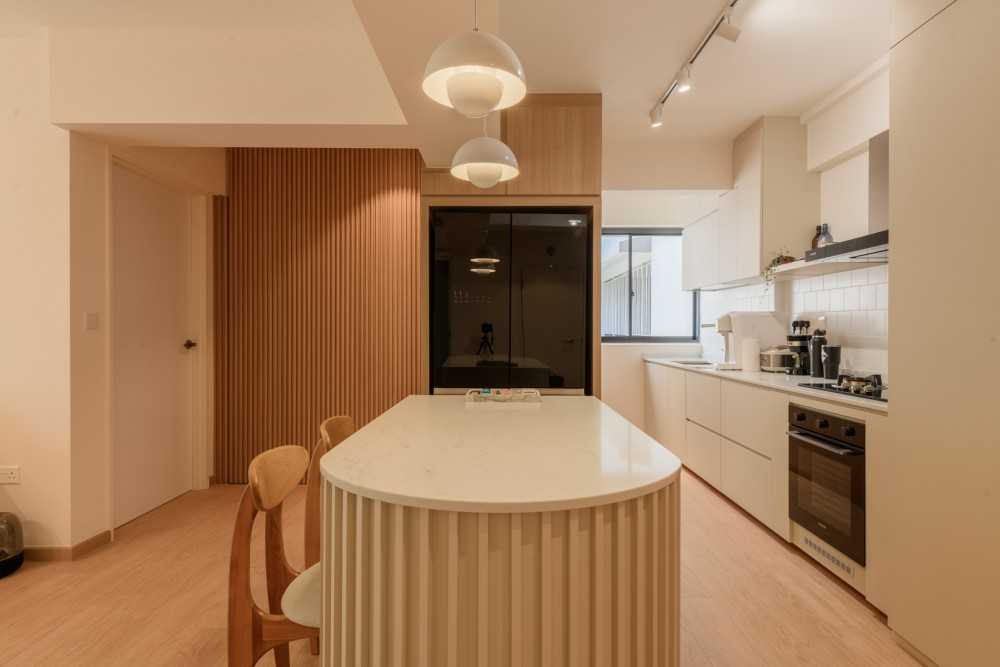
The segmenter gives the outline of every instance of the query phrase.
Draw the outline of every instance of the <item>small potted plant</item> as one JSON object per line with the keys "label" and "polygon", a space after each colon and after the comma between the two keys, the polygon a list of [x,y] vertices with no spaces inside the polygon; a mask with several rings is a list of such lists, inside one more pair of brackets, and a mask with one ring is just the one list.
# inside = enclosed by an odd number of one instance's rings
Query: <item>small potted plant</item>
{"label": "small potted plant", "polygon": [[796,259],[790,255],[786,248],[782,248],[761,273],[761,277],[768,289],[773,282],[775,277],[776,269],[782,265],[796,261]]}

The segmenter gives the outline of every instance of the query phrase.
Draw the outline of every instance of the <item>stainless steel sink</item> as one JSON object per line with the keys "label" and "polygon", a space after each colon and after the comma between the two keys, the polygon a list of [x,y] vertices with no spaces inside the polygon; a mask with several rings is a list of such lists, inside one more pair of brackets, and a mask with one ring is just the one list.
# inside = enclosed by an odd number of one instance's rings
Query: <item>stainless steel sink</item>
{"label": "stainless steel sink", "polygon": [[682,365],[701,366],[710,366],[714,363],[706,360],[677,360],[673,362]]}

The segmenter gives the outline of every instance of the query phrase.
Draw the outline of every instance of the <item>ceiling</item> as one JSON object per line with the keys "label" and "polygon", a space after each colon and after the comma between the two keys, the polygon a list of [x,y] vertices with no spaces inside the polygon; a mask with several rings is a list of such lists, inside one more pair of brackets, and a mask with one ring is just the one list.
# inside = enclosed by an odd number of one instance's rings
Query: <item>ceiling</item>
{"label": "ceiling", "polygon": [[[730,140],[761,115],[798,115],[889,50],[889,0],[740,0],[734,18],[744,31],[736,44],[714,38],[693,67],[695,91],[672,97],[666,105],[664,126],[653,131],[648,124],[648,111],[724,5],[724,0],[545,0],[480,0],[480,26],[497,33],[510,43],[524,63],[530,92],[601,92],[604,105],[604,184],[607,189],[714,188],[727,187]],[[187,0],[106,0],[98,2],[7,0],[0,11],[0,35],[19,24],[35,22],[103,29],[193,28],[199,30],[330,31],[331,41],[351,47],[311,52],[314,94],[328,106],[307,127],[281,120],[238,119],[227,124],[214,117],[200,124],[186,118],[184,126],[165,124],[163,118],[134,117],[128,126],[99,128],[104,132],[137,141],[225,145],[235,140],[242,144],[335,145],[393,145],[418,147],[430,166],[447,166],[456,147],[482,128],[425,98],[420,89],[424,66],[435,46],[454,33],[472,27],[473,0],[307,0],[205,1]],[[350,124],[364,131],[354,132],[331,105],[338,98],[351,107]],[[403,124],[386,122],[402,114]],[[328,67],[315,60],[329,57]],[[490,131],[499,130],[494,116]]]}

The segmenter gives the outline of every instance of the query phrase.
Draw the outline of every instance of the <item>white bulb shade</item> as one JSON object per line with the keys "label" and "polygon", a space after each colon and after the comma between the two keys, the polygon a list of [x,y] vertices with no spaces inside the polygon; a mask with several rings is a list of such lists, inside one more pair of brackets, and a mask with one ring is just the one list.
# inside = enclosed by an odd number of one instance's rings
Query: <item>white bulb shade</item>
{"label": "white bulb shade", "polygon": [[[480,117],[491,111],[512,107],[523,99],[527,91],[523,67],[513,49],[497,36],[479,31],[472,31],[459,34],[447,40],[436,48],[426,66],[422,88],[426,95],[440,104],[453,108],[466,115]],[[489,86],[484,75],[488,75],[502,84],[499,98],[491,108],[483,113],[482,106],[487,98],[481,91]],[[450,79],[456,74],[475,74],[475,77],[465,77],[449,84]],[[470,101],[470,107],[464,107],[466,101]]]}
{"label": "white bulb shade", "polygon": [[446,87],[450,105],[466,117],[475,118],[482,118],[494,110],[502,97],[503,89],[503,83],[491,72],[483,70],[476,71],[461,71],[454,74],[447,80]]}
{"label": "white bulb shade", "polygon": [[484,267],[470,267],[470,272],[477,274],[484,275],[496,273],[496,269],[492,268]]}
{"label": "white bulb shade", "polygon": [[499,183],[502,176],[502,165],[489,163],[473,163],[466,166],[468,180],[475,186],[483,189],[487,189],[493,187]]}
{"label": "white bulb shade", "polygon": [[482,136],[467,141],[456,152],[452,160],[451,175],[458,179],[468,181],[481,188],[490,188],[500,182],[511,180],[519,175],[517,160],[510,148],[502,142],[490,137]]}

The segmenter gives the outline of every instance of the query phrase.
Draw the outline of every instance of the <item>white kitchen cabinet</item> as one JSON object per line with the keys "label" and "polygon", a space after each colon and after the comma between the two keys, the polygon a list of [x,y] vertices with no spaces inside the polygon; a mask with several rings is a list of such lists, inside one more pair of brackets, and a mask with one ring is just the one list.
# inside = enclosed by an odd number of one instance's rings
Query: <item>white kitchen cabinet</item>
{"label": "white kitchen cabinet", "polygon": [[739,191],[735,189],[722,195],[719,200],[718,237],[718,282],[725,283],[737,280],[742,273],[741,263],[745,265],[745,260],[740,259],[746,254],[740,246],[741,240],[738,231],[740,227]]}
{"label": "white kitchen cabinet", "polygon": [[666,433],[666,428],[662,421],[665,417],[664,411],[661,406],[665,402],[667,374],[667,367],[657,364],[646,362],[644,364],[645,382],[645,390],[643,410],[643,430],[651,437],[663,444]]}
{"label": "white kitchen cabinet", "polygon": [[788,398],[784,394],[737,382],[725,381],[721,387],[721,434],[769,459],[775,459],[783,448],[787,447],[786,427]]}
{"label": "white kitchen cabinet", "polygon": [[[996,250],[1000,243],[1000,191],[996,184],[1000,166],[1000,135],[997,131],[997,107],[1000,102],[1000,42],[995,31],[1000,21],[1000,4],[993,0],[958,0],[892,48],[890,64],[890,213],[894,259],[889,268],[893,294],[889,306],[892,385],[904,389],[894,394],[883,438],[868,436],[866,463],[872,470],[865,501],[878,508],[868,532],[883,561],[879,587],[890,627],[937,665],[996,666],[1000,648],[996,609],[1000,609],[1000,500],[996,378],[1000,370],[1000,313],[995,292],[1000,279]],[[973,344],[956,346],[944,323],[954,321],[974,311],[977,324]],[[933,304],[933,322],[927,326],[926,305]],[[933,377],[933,390],[918,391]]]}
{"label": "white kitchen cabinet", "polygon": [[718,244],[719,210],[710,213],[684,229],[682,237],[682,289],[693,290],[719,283],[719,261]]}
{"label": "white kitchen cabinet", "polygon": [[719,489],[728,497],[753,516],[780,534],[780,529],[775,527],[778,516],[773,488],[776,481],[770,459],[725,438],[720,438],[720,480]]}
{"label": "white kitchen cabinet", "polygon": [[687,460],[685,414],[685,371],[653,363],[646,362],[646,395],[644,419],[647,433],[675,454],[683,462]]}
{"label": "white kitchen cabinet", "polygon": [[721,480],[721,448],[722,438],[718,435],[689,420],[686,424],[686,435],[688,455],[688,460],[684,463],[701,478],[714,487],[719,488]]}
{"label": "white kitchen cabinet", "polygon": [[718,433],[721,429],[721,379],[694,372],[685,372],[685,385],[686,415],[689,420],[695,422],[703,427]]}
{"label": "white kitchen cabinet", "polygon": [[774,257],[783,252],[800,258],[809,247],[820,217],[819,176],[806,170],[806,129],[797,118],[763,117],[734,140],[733,151],[734,188],[720,198],[718,212],[684,229],[684,278],[682,282],[685,289],[706,289],[753,282]]}

